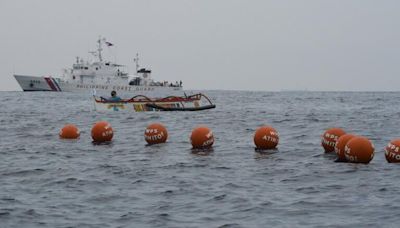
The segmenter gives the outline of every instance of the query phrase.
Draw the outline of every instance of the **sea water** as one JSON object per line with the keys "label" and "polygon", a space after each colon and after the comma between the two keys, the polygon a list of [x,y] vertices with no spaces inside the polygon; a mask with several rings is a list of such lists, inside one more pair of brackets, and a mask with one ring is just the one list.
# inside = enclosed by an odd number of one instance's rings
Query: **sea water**
{"label": "sea water", "polygon": [[[217,105],[216,109],[196,112],[153,112],[131,113],[114,112],[98,113],[93,111],[93,101],[85,94],[32,92],[1,92],[0,121],[0,227],[342,227],[397,227],[400,214],[400,165],[387,163],[384,156],[384,147],[391,139],[400,138],[400,93],[372,92],[269,92],[205,91]],[[368,137],[376,147],[375,157],[370,164],[334,163],[335,155],[324,153],[320,144],[322,132],[331,127],[341,127],[348,132]],[[264,123],[273,126],[280,134],[279,149],[259,154],[254,150],[253,137],[255,130]],[[192,153],[189,137],[192,129],[199,124],[205,124],[213,130],[215,138],[213,150],[206,153]],[[114,128],[114,138],[111,144],[95,145],[91,143],[90,131],[93,124],[100,120],[107,120]],[[167,144],[146,146],[143,133],[147,125],[154,122],[161,122],[167,127],[169,134]],[[77,124],[81,131],[80,140],[60,140],[57,133],[67,123]]]}

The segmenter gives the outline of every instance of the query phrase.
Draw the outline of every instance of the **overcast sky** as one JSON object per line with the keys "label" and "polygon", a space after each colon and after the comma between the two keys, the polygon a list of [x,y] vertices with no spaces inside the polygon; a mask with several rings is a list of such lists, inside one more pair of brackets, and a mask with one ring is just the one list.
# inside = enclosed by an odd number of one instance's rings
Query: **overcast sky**
{"label": "overcast sky", "polygon": [[116,47],[107,51],[109,57],[129,66],[132,73],[134,68],[133,58],[136,52],[140,53],[142,66],[151,67],[154,79],[174,81],[182,80],[186,89],[262,90],[270,91],[285,90],[400,90],[400,1],[353,0],[291,0],[261,1],[241,0],[157,0],[94,0],[90,1],[66,0],[32,0],[28,1],[0,0],[0,90],[21,90],[14,78],[12,73],[35,75],[60,75],[62,68],[70,67],[75,60],[75,56],[88,57],[88,51],[95,49],[96,41],[101,34]]}

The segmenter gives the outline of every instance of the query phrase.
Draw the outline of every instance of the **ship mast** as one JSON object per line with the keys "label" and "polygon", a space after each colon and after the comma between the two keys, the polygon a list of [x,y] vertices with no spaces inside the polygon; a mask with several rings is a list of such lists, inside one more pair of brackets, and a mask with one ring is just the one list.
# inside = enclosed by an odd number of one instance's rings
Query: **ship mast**
{"label": "ship mast", "polygon": [[104,61],[102,60],[102,56],[101,53],[103,49],[102,48],[101,43],[102,41],[101,36],[100,36],[97,42],[98,42],[98,50],[97,48],[98,53],[98,57],[100,62]]}
{"label": "ship mast", "polygon": [[138,72],[139,68],[139,55],[140,54],[136,53],[136,58],[134,58],[134,61],[136,65],[136,72]]}

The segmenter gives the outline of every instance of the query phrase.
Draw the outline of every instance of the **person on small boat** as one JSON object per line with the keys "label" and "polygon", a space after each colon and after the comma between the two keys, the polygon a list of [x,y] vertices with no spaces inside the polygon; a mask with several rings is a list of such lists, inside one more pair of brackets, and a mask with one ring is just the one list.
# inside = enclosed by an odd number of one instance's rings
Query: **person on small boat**
{"label": "person on small boat", "polygon": [[110,101],[114,101],[115,102],[123,100],[118,96],[117,95],[116,91],[113,90],[111,93],[111,97],[106,100]]}

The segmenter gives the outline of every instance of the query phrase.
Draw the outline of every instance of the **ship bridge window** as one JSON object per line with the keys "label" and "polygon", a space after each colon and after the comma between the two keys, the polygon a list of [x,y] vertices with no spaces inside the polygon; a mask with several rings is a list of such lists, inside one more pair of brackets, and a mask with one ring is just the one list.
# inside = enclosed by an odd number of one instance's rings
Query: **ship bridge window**
{"label": "ship bridge window", "polygon": [[86,70],[88,70],[88,67],[83,68]]}
{"label": "ship bridge window", "polygon": [[98,70],[98,67],[96,67],[96,70]]}

